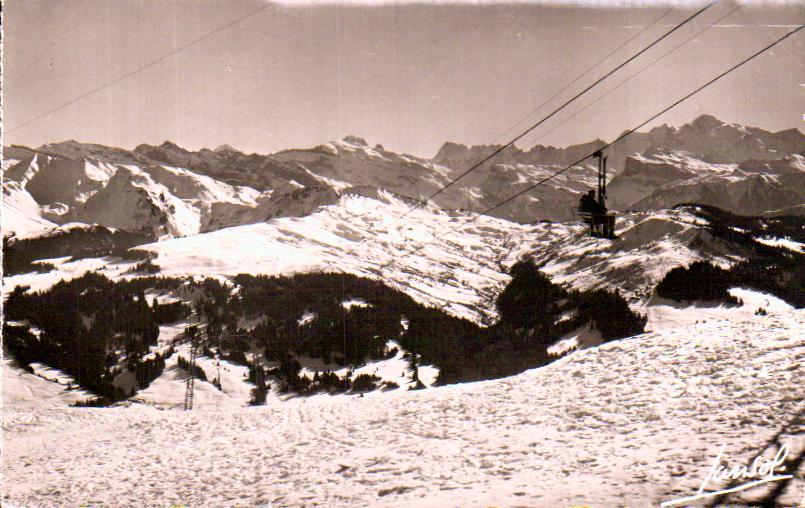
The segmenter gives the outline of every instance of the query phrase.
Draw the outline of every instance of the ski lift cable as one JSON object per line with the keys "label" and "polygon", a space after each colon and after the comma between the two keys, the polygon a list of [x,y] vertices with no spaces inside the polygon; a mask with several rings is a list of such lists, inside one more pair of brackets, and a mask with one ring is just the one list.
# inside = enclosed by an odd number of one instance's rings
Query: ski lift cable
{"label": "ski lift cable", "polygon": [[535,142],[539,141],[594,105],[619,89],[627,83],[642,74],[667,57],[699,36],[703,33],[741,9],[742,5],[739,4],[729,12],[700,30],[684,41],[681,42],[646,66],[634,73],[614,87],[585,106],[537,138]]}
{"label": "ski lift cable", "polygon": [[141,66],[121,75],[106,83],[95,88],[89,90],[49,110],[35,116],[5,131],[9,134],[21,129],[43,118],[59,111],[87,97],[104,90],[140,72],[152,67],[176,54],[197,44],[220,32],[232,27],[249,18],[260,13],[273,6],[270,2],[257,9],[253,10],[190,41]]}
{"label": "ski lift cable", "polygon": [[540,120],[480,161],[472,166],[424,199],[420,201],[413,207],[400,217],[400,220],[446,190],[472,172],[524,137],[596,86],[630,63],[655,46],[711,7],[720,0],[714,0],[709,3],[659,37],[626,60],[609,71]]}
{"label": "ski lift cable", "polygon": [[602,64],[622,49],[672,12],[675,8],[670,8],[638,32],[619,45],[596,63],[589,67],[564,87],[520,119],[512,126],[495,139],[492,143],[493,145],[520,125],[526,120],[531,117],[566,91],[594,69]]}
{"label": "ski lift cable", "polygon": [[[771,33],[770,27],[759,23],[750,10],[743,10],[742,13],[744,18],[749,20],[763,35],[768,41],[773,40],[774,36]],[[805,66],[805,64],[799,56],[795,54],[787,47],[783,46],[782,49],[790,58],[794,64],[801,68]]]}
{"label": "ski lift cable", "polygon": [[[609,71],[551,112],[503,145],[471,166],[457,177],[452,179],[425,198],[419,200],[405,212],[401,215],[395,218],[389,226],[395,224],[415,211],[471,173],[475,171],[501,153],[532,132],[602,82],[667,38],[720,1],[721,0],[713,0],[673,27],[658,38]],[[323,270],[355,252],[357,246],[335,259],[324,263]],[[589,71],[588,69],[566,87],[568,87]],[[654,21],[656,22],[665,17],[664,14]],[[611,54],[600,61],[605,61]],[[542,109],[542,105],[536,109]],[[556,95],[562,94],[563,90]]]}
{"label": "ski lift cable", "polygon": [[[611,147],[662,115],[744,65],[776,46],[803,29],[805,25],[800,25],[795,29],[788,32],[771,43],[747,57],[676,101],[639,124],[623,133],[615,139],[597,150],[556,172],[523,189],[481,212],[475,215],[467,221],[452,228],[440,235],[436,235],[435,238],[442,238],[474,222],[480,217],[498,209],[552,179],[568,171],[579,164],[592,157],[596,153]],[[409,256],[424,249],[429,242],[425,242],[420,246],[399,256],[379,268],[383,270],[398,260]]]}

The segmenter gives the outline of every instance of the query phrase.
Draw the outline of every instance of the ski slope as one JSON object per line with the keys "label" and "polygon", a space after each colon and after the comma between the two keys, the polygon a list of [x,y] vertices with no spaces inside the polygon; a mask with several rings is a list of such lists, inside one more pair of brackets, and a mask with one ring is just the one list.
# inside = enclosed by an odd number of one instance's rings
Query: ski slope
{"label": "ski slope", "polygon": [[[9,404],[4,411],[4,505],[13,506],[253,506],[470,506],[656,506],[661,502],[694,494],[721,445],[725,445],[724,461],[731,465],[748,465],[757,454],[774,455],[766,444],[778,431],[794,456],[805,450],[805,433],[796,434],[789,425],[805,398],[805,312],[704,323],[618,341],[575,353],[545,367],[504,379],[423,390],[371,393],[363,397],[320,397],[291,399],[281,406],[185,412],[161,410],[141,404],[107,409],[19,408]],[[787,487],[781,500],[785,506],[799,503],[804,487],[802,465],[797,478]],[[741,502],[763,493],[761,486],[732,501]]]}
{"label": "ski slope", "polygon": [[730,288],[729,293],[741,301],[741,305],[730,305],[712,302],[678,302],[653,295],[648,301],[643,304],[633,306],[637,312],[647,315],[648,319],[647,331],[660,331],[692,325],[702,322],[726,320],[741,320],[750,318],[760,310],[770,315],[783,315],[794,311],[794,307],[777,297],[759,291],[743,288]]}

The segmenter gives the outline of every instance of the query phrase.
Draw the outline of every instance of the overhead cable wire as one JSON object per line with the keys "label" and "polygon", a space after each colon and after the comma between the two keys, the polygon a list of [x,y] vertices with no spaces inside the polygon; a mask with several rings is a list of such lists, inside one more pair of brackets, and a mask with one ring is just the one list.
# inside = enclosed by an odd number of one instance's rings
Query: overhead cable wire
{"label": "overhead cable wire", "polygon": [[[611,147],[680,104],[744,65],[776,46],[803,29],[805,25],[799,25],[797,28],[776,39],[775,41],[752,54],[708,81],[634,127],[626,131],[612,141],[556,172],[517,192],[494,205],[475,215],[467,221],[439,235],[434,238],[441,238],[467,226],[482,216],[490,213],[526,194],[535,188],[564,173],[593,156],[598,152]],[[424,249],[430,242],[425,242],[420,246],[401,255],[380,267],[381,271],[400,260]]]}
{"label": "overhead cable wire", "polygon": [[675,9],[671,8],[647,25],[641,30],[622,43],[597,62],[589,67],[569,83],[526,115],[524,116],[499,136],[491,143],[493,145],[510,132],[519,126],[526,120],[531,117],[566,91],[594,69],[602,64],[626,46],[664,18]]}
{"label": "overhead cable wire", "polygon": [[6,134],[14,132],[30,125],[43,118],[59,111],[96,93],[104,90],[140,72],[152,67],[176,54],[197,44],[216,34],[236,25],[241,22],[273,6],[270,2],[265,5],[212,30],[197,38],[172,50],[153,60],[118,77],[95,88],[89,90],[55,107],[33,117],[7,130]]}
{"label": "overhead cable wire", "polygon": [[[404,213],[393,220],[392,225],[403,219],[419,208],[492,159],[543,124],[599,84],[636,59],[651,49],[721,0],[713,0],[702,7],[636,53],[609,71],[568,100],[505,144],[501,146],[463,172],[457,177],[452,179],[425,198],[419,200]],[[358,246],[357,246],[333,260],[323,263],[323,268],[329,267],[348,256],[354,253]],[[662,14],[655,22],[663,18],[666,14]],[[365,242],[361,241],[359,245]]]}
{"label": "overhead cable wire", "polygon": [[434,198],[502,152],[543,124],[586,93],[624,67],[648,51],[700,15],[720,0],[714,0],[706,5],[672,28],[626,60],[609,71],[565,102],[543,118],[463,172],[458,177],[451,180],[426,198],[422,200],[400,217],[401,219]]}
{"label": "overhead cable wire", "polygon": [[738,5],[717,20],[711,23],[688,38],[675,46],[669,51],[665,53],[638,71],[632,74],[617,85],[565,119],[555,126],[550,129],[534,140],[534,143],[538,142],[558,129],[574,118],[616,91],[633,79],[637,77],[676,51],[690,42],[740,9],[742,6]]}

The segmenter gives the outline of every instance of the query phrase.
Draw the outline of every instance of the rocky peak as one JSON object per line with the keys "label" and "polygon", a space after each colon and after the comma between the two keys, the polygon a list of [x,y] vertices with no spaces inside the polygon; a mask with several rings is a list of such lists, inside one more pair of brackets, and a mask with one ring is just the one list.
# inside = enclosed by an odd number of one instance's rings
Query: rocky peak
{"label": "rocky peak", "polygon": [[189,151],[170,141],[166,140],[164,143],[159,146],[159,148],[165,150],[174,152],[189,153]]}
{"label": "rocky peak", "polygon": [[691,124],[694,127],[699,130],[704,130],[704,131],[716,129],[726,124],[713,116],[707,114],[703,114],[694,120]]}
{"label": "rocky peak", "polygon": [[239,151],[227,144],[223,144],[216,147],[213,151],[213,152],[218,153],[231,152],[236,153]]}
{"label": "rocky peak", "polygon": [[352,135],[348,135],[343,138],[343,142],[344,141],[351,144],[356,145],[368,147],[369,146],[366,141],[365,139]]}
{"label": "rocky peak", "polygon": [[774,133],[774,136],[778,139],[784,142],[792,144],[797,144],[805,147],[805,136],[799,130],[795,128],[791,128]]}
{"label": "rocky peak", "polygon": [[451,159],[458,155],[463,156],[469,151],[469,147],[465,145],[448,141],[444,143],[438,151],[433,160],[437,162]]}
{"label": "rocky peak", "polygon": [[134,153],[153,160],[167,163],[179,166],[190,166],[193,158],[193,153],[181,147],[170,141],[166,141],[158,146],[154,146],[146,144],[141,144],[134,149]]}

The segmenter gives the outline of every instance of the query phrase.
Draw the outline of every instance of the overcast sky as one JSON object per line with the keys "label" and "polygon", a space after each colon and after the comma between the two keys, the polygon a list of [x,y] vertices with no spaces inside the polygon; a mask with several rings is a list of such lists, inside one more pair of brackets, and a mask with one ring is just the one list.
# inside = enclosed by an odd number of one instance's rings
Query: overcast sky
{"label": "overcast sky", "polygon": [[[431,157],[445,140],[472,144],[496,142],[529,112],[615,48],[666,12],[670,8],[582,8],[557,5],[397,4],[370,6],[305,3],[274,5],[96,93],[19,129],[24,122],[128,73],[266,4],[250,0],[10,0],[4,2],[4,144],[34,145],[69,139],[127,147],[171,140],[192,150],[227,143],[242,150],[266,153],[293,147],[307,147],[353,134],[396,151]],[[726,2],[715,6],[664,43],[597,87],[590,98],[557,117],[518,144],[566,145],[598,138],[611,139],[805,20],[805,3],[744,6],[623,87],[553,131],[556,125],[679,43],[684,41],[736,7]],[[805,33],[801,32],[656,122],[680,125],[705,112],[722,119],[777,130],[802,126],[805,109]],[[552,103],[555,107],[694,11],[690,5],[679,6]]]}

